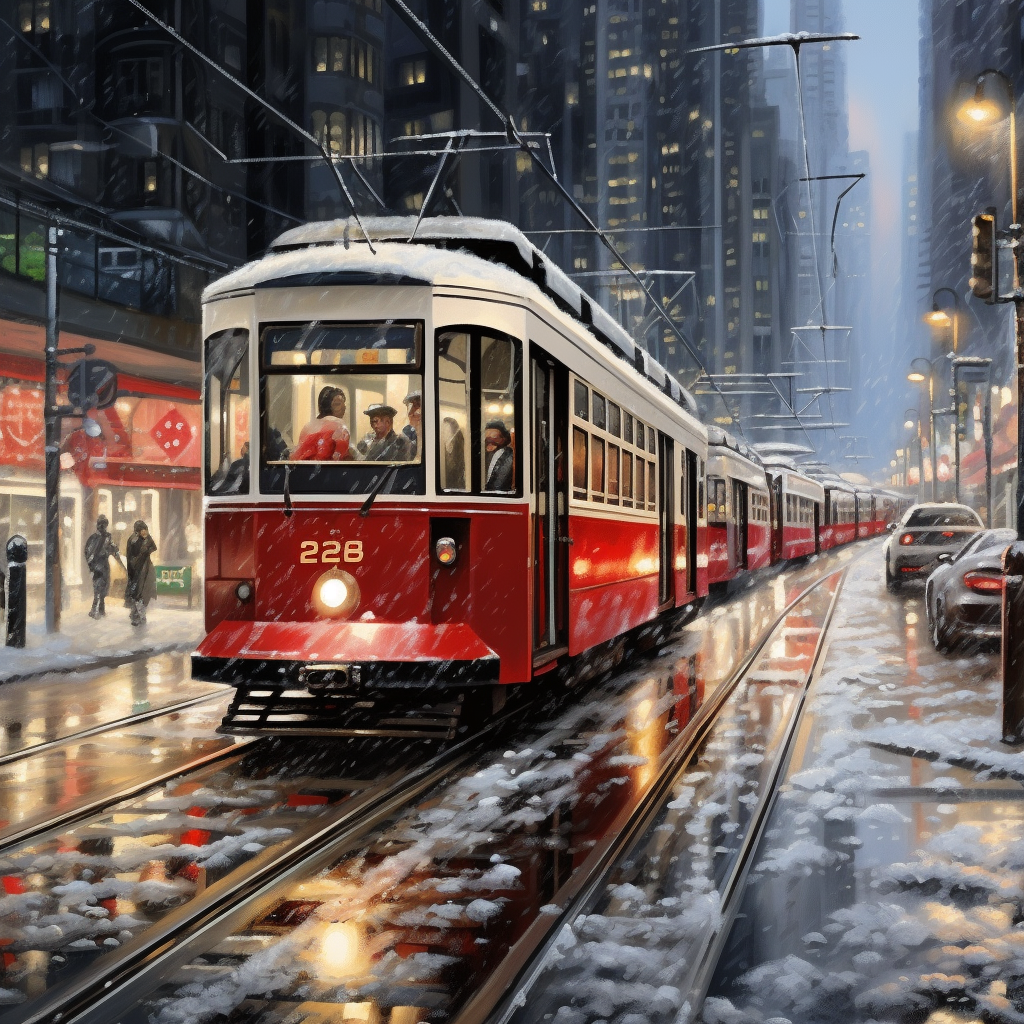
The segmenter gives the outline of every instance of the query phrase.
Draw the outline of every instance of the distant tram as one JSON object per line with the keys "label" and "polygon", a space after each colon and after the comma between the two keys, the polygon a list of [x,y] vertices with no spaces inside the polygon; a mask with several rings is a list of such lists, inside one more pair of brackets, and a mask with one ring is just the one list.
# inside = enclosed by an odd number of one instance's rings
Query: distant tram
{"label": "distant tram", "polygon": [[765,464],[747,446],[701,423],[690,395],[525,237],[506,223],[465,218],[381,218],[365,220],[375,253],[352,221],[317,223],[282,234],[267,256],[213,283],[204,294],[206,636],[193,656],[193,677],[233,684],[237,693],[221,729],[230,732],[451,736],[469,708],[499,709],[510,686],[579,678],[621,658],[628,638],[663,633],[696,609],[711,585],[851,539],[834,531],[824,544],[826,488],[791,466]]}

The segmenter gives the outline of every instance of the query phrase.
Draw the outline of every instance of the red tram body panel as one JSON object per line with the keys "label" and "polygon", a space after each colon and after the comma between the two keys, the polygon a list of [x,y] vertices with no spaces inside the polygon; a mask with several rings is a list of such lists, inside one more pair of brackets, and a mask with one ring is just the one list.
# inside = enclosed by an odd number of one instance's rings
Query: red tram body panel
{"label": "red tram body panel", "polygon": [[798,471],[790,461],[768,459],[765,466],[772,496],[773,560],[785,560],[809,556],[820,551],[820,526],[823,520],[822,512],[825,498],[824,489],[820,483]]}

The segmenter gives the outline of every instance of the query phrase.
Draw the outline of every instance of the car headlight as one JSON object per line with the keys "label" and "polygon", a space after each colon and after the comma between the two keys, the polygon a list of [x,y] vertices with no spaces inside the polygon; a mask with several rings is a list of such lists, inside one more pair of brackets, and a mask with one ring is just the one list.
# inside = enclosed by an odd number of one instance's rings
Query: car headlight
{"label": "car headlight", "polygon": [[317,613],[323,616],[333,618],[348,618],[359,605],[360,595],[358,583],[352,575],[340,569],[331,569],[321,575],[313,585],[312,600]]}
{"label": "car headlight", "polygon": [[456,562],[458,554],[457,546],[453,538],[449,537],[443,537],[438,539],[435,545],[435,554],[439,562],[445,566],[451,566]]}

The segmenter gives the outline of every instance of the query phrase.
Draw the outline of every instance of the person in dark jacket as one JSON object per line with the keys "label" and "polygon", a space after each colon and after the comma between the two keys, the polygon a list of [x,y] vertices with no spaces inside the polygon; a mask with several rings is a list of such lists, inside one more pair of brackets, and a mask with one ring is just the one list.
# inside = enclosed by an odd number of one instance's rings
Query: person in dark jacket
{"label": "person in dark jacket", "polygon": [[91,573],[94,596],[90,617],[97,619],[105,616],[105,597],[109,593],[110,581],[110,571],[109,560],[112,556],[125,569],[124,563],[112,538],[107,529],[109,520],[101,514],[96,521],[96,532],[87,539],[84,551],[86,561]]}
{"label": "person in dark jacket", "polygon": [[143,625],[146,621],[146,606],[156,595],[156,583],[155,570],[150,557],[156,549],[156,545],[149,533],[147,524],[140,520],[135,522],[133,534],[126,545],[126,555],[128,580],[126,590],[126,603],[131,610],[130,620],[132,625]]}
{"label": "person in dark jacket", "polygon": [[393,428],[393,422],[396,412],[394,408],[385,404],[372,404],[364,412],[369,417],[371,430],[356,447],[364,461],[401,462],[410,462],[409,441],[404,435],[396,434]]}
{"label": "person in dark jacket", "polygon": [[502,420],[492,420],[485,425],[485,449],[486,455],[484,491],[506,493],[513,490],[514,458],[511,435]]}

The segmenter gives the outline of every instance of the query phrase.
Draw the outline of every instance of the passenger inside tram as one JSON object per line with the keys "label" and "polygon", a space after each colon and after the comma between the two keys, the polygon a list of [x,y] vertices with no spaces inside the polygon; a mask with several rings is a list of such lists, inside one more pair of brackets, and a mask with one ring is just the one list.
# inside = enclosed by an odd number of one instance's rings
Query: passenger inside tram
{"label": "passenger inside tram", "polygon": [[331,461],[349,460],[353,457],[350,447],[350,433],[345,421],[347,406],[347,396],[341,388],[326,386],[320,390],[317,406],[317,417],[301,428],[297,447],[290,457],[292,461]]}

